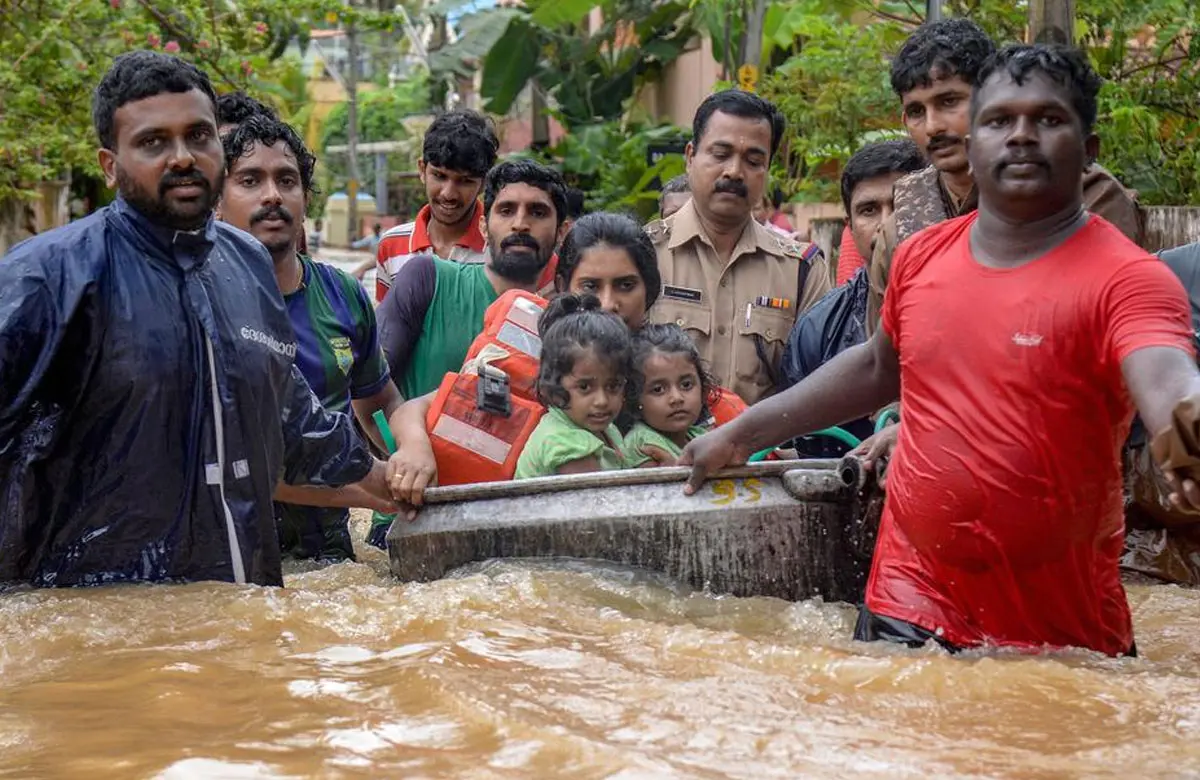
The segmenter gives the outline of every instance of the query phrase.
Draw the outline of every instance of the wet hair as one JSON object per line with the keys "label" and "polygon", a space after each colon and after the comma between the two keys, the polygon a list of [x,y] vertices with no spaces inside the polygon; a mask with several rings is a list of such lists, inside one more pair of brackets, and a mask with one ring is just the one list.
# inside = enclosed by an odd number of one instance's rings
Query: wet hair
{"label": "wet hair", "polygon": [[266,104],[250,96],[242,90],[218,95],[216,102],[218,125],[239,125],[252,116],[262,115],[274,119],[278,118],[277,112]]}
{"label": "wet hair", "polygon": [[480,178],[484,177],[497,161],[499,142],[490,120],[480,113],[465,109],[457,109],[439,115],[430,125],[424,136],[422,158],[426,164]]}
{"label": "wet hair", "polygon": [[541,189],[549,195],[556,211],[557,223],[560,227],[567,217],[567,187],[560,173],[553,169],[529,159],[517,159],[503,162],[491,169],[487,174],[483,189],[483,198],[485,215],[489,215],[492,207],[500,191],[508,185],[520,183]]}
{"label": "wet hair", "polygon": [[[681,327],[673,323],[662,324],[652,323],[646,325],[632,336],[631,381],[627,393],[627,412],[640,420],[639,400],[645,388],[645,375],[643,369],[646,360],[656,352],[672,355],[684,354],[695,368],[700,381],[702,397],[707,407],[716,402],[720,384],[708,369],[694,342]],[[700,416],[705,416],[703,409]]]}
{"label": "wet hair", "polygon": [[102,147],[111,150],[116,149],[115,112],[124,105],[166,93],[183,94],[197,89],[212,101],[216,114],[216,97],[208,76],[193,64],[173,56],[151,51],[134,51],[117,56],[93,92],[92,104],[93,125]]}
{"label": "wet hair", "polygon": [[973,122],[977,112],[979,91],[988,80],[998,73],[1005,73],[1019,86],[1023,85],[1033,72],[1038,72],[1065,89],[1070,95],[1071,103],[1080,121],[1085,136],[1092,133],[1098,114],[1097,95],[1104,81],[1090,65],[1086,56],[1078,49],[1057,45],[1033,44],[1011,44],[995,53],[980,70],[975,81],[971,104],[971,118]]}
{"label": "wet hair", "polygon": [[921,25],[905,42],[891,62],[891,86],[899,98],[916,88],[931,86],[935,80],[958,76],[969,85],[975,83],[978,73],[996,49],[994,42],[975,22],[961,18],[949,18]]}
{"label": "wet hair", "polygon": [[646,306],[648,310],[661,294],[662,282],[655,249],[651,240],[636,220],[626,215],[608,212],[598,212],[586,215],[574,223],[559,249],[556,279],[558,288],[564,292],[569,291],[571,281],[585,252],[600,245],[626,251],[641,277],[646,290]]}
{"label": "wet hair", "polygon": [[771,129],[770,154],[773,158],[782,139],[786,126],[786,120],[778,108],[772,103],[756,94],[738,89],[729,89],[713,93],[703,101],[695,113],[693,121],[693,144],[699,144],[711,116],[718,111],[730,115],[746,119],[759,119],[767,121]]}
{"label": "wet hair", "polygon": [[572,372],[576,361],[584,351],[591,350],[599,360],[606,362],[620,376],[628,376],[631,356],[631,340],[629,332],[622,320],[614,314],[602,310],[599,299],[591,295],[580,296],[569,294],[556,297],[549,305],[539,321],[539,333],[542,343],[537,389],[539,401],[546,406],[564,408],[569,404],[569,394],[563,386],[563,378]]}
{"label": "wet hair", "polygon": [[690,181],[686,173],[680,174],[670,180],[662,187],[659,198],[658,203],[660,213],[661,213],[666,197],[673,194],[682,194],[691,192]]}
{"label": "wet hair", "polygon": [[306,147],[296,131],[289,125],[271,117],[259,114],[251,116],[228,133],[223,140],[227,172],[232,171],[236,162],[251,152],[256,143],[264,147],[270,147],[281,141],[285,144],[295,157],[303,188],[306,194],[310,195],[314,192],[313,179],[316,158]]}
{"label": "wet hair", "polygon": [[585,210],[585,194],[581,189],[574,187],[568,187],[566,192],[567,212],[567,217],[572,220],[577,220],[584,216]]}
{"label": "wet hair", "polygon": [[841,179],[841,197],[847,216],[851,216],[851,201],[855,189],[864,181],[888,174],[899,173],[907,174],[923,169],[927,164],[922,155],[919,148],[910,138],[880,141],[866,145],[853,155],[844,168]]}

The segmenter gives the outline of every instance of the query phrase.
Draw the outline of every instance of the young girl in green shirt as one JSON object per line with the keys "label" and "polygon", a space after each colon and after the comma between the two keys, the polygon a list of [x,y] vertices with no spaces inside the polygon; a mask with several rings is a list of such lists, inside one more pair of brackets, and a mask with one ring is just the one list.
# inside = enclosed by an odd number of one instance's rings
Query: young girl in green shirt
{"label": "young girl in green shirt", "polygon": [[543,476],[620,469],[626,467],[621,453],[623,441],[614,421],[624,405],[626,378],[630,368],[631,346],[628,330],[620,318],[601,309],[601,303],[595,296],[566,294],[553,300],[538,323],[542,343],[538,387],[539,398],[548,410],[527,442],[518,461],[514,478],[519,479]]}
{"label": "young girl in green shirt", "polygon": [[637,421],[625,438],[624,457],[628,467],[651,467],[664,464],[664,455],[675,460],[690,440],[706,432],[700,423],[702,416],[707,417],[703,404],[717,384],[705,368],[696,346],[684,330],[675,324],[648,324],[634,334],[632,342],[632,367],[631,410]]}

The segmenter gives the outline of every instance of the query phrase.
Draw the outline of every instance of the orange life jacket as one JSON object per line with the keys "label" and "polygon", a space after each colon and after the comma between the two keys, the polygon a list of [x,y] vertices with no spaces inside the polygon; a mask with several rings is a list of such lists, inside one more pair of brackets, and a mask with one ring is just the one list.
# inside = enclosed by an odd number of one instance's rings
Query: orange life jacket
{"label": "orange life jacket", "polygon": [[747,410],[748,406],[737,394],[730,390],[718,386],[710,394],[708,400],[708,407],[714,421],[714,427],[719,427],[728,423]]}
{"label": "orange life jacket", "polygon": [[528,400],[537,401],[536,386],[540,363],[541,341],[538,335],[538,321],[548,304],[544,298],[522,290],[508,290],[489,306],[484,317],[484,329],[473,341],[464,364],[464,373],[476,373],[478,363],[485,363],[507,374],[512,394]]}
{"label": "orange life jacket", "polygon": [[[446,373],[425,421],[438,467],[438,484],[447,485],[503,481],[513,479],[519,456],[545,411],[541,404],[512,393],[508,393],[509,414],[505,415],[480,396],[479,388],[481,376],[469,373]],[[484,383],[499,376],[492,370],[484,369]]]}
{"label": "orange life jacket", "polygon": [[[522,449],[545,412],[536,395],[541,345],[536,326],[548,303],[539,296],[520,290],[509,290],[489,306],[485,314],[483,330],[472,343],[461,372],[446,374],[425,421],[438,467],[438,483],[444,485],[490,482],[512,479]],[[481,381],[487,391],[481,393]]]}

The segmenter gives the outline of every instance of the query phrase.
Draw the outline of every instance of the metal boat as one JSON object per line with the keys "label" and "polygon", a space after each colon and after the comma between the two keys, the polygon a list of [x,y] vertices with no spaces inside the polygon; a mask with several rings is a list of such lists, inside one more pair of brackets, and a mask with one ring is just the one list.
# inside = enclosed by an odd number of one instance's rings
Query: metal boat
{"label": "metal boat", "polygon": [[679,467],[578,474],[507,482],[432,488],[426,492],[426,504],[414,522],[395,520],[387,535],[391,569],[401,581],[424,581],[441,578],[465,564],[503,558],[559,558],[592,559],[651,570],[714,593],[800,600],[815,597],[848,602],[860,601],[870,565],[878,517],[874,494],[855,459],[772,461],[720,472],[691,497],[681,489],[691,470]]}

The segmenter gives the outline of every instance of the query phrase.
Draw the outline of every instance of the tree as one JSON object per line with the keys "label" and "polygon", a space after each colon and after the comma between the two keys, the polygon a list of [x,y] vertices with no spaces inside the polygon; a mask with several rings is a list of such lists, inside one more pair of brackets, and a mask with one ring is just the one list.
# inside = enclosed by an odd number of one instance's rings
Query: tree
{"label": "tree", "polygon": [[[837,200],[836,170],[860,145],[881,134],[900,131],[898,103],[888,84],[888,59],[921,20],[916,3],[875,3],[864,0],[793,0],[772,5],[763,35],[776,52],[789,51],[791,56],[764,81],[763,92],[777,101],[789,121],[788,143],[776,172],[788,193],[802,199]],[[1101,162],[1127,185],[1138,189],[1145,204],[1200,204],[1200,6],[1189,0],[1077,0],[1074,36],[1104,79],[1097,130],[1102,140]],[[977,0],[947,0],[944,14],[971,17],[1001,43],[1020,39],[1026,33],[1026,11],[1018,5]]]}
{"label": "tree", "polygon": [[[386,173],[401,173],[415,171],[431,109],[428,81],[422,72],[414,77],[399,83],[394,88],[365,91],[359,100],[358,121],[358,139],[360,143],[399,142],[401,147],[386,156]],[[310,214],[322,214],[328,194],[346,187],[351,175],[346,154],[327,151],[331,146],[346,146],[349,133],[349,113],[347,103],[342,103],[334,108],[325,119],[317,147],[321,165],[319,171],[319,192],[309,205]],[[378,156],[372,154],[364,156],[361,162],[361,174],[364,182],[372,182],[376,179]],[[392,213],[389,203],[376,203],[379,213]]]}
{"label": "tree", "polygon": [[[481,92],[489,112],[506,114],[524,89],[531,84],[551,98],[555,115],[567,128],[620,119],[642,85],[653,80],[683,52],[695,33],[686,0],[528,0],[524,8],[496,8],[473,14],[462,21],[462,39],[438,52],[431,66],[460,73],[478,63],[482,68]],[[589,30],[587,17],[596,8],[602,17],[597,28]]]}
{"label": "tree", "polygon": [[282,56],[291,40],[306,41],[311,26],[338,24],[341,18],[351,13],[363,29],[386,30],[397,24],[390,2],[383,11],[374,6],[348,11],[342,0],[40,0],[8,0],[0,29],[0,202],[29,196],[37,182],[64,178],[73,170],[97,175],[95,140],[91,127],[90,104],[92,91],[117,54],[137,49],[154,49],[190,59],[210,74],[218,91],[242,89],[281,105],[289,114],[294,107],[283,104],[284,95],[295,91],[295,66]]}
{"label": "tree", "polygon": [[790,195],[802,200],[835,202],[840,198],[837,170],[868,138],[898,131],[898,109],[881,52],[896,50],[907,33],[895,24],[860,25],[828,14],[813,14],[796,5],[785,29],[803,39],[798,52],[767,77],[762,86],[763,95],[777,104],[788,120],[788,131],[776,163],[775,177]]}
{"label": "tree", "polygon": [[275,62],[299,28],[293,5],[282,0],[258,0],[236,4],[220,0],[173,0],[169,3],[146,0],[109,0],[105,3],[82,0],[47,0],[39,3],[18,2],[5,16],[0,32],[0,202],[22,196],[38,181],[59,179],[74,167],[95,172],[95,140],[91,130],[90,99],[92,90],[116,55],[133,49],[148,48],[181,55],[199,64],[225,89],[244,88],[261,93],[260,78],[271,79]]}
{"label": "tree", "polygon": [[681,154],[667,154],[652,165],[648,160],[651,145],[669,145],[686,139],[689,134],[687,130],[667,124],[657,124],[640,120],[628,120],[621,122],[596,123],[578,128],[564,137],[544,154],[545,161],[560,168],[568,184],[581,188],[586,194],[586,206],[589,211],[616,211],[632,213],[644,222],[656,213],[659,190],[654,183],[666,181],[684,171],[684,160]]}

